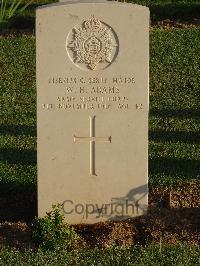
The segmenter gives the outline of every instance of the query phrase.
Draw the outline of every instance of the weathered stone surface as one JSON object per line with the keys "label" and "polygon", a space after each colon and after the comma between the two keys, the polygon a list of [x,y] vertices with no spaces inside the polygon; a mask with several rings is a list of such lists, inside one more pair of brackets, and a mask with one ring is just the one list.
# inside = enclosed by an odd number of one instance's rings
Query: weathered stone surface
{"label": "weathered stone surface", "polygon": [[38,211],[40,216],[51,209],[51,204],[63,203],[63,209],[68,223],[93,223],[101,221],[123,219],[143,214],[147,207],[147,185],[148,169],[147,165],[148,157],[147,151],[148,143],[148,109],[149,15],[148,9],[137,5],[117,3],[118,2],[94,3],[60,3],[37,9],[37,93],[38,101],[37,105],[38,115]]}

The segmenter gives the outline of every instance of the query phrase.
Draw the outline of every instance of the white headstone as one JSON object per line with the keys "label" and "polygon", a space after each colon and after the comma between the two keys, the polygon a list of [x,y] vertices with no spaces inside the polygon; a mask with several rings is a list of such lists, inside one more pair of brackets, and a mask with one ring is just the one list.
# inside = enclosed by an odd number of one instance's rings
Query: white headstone
{"label": "white headstone", "polygon": [[99,221],[125,219],[143,214],[147,209],[148,155],[148,98],[149,56],[149,13],[148,8],[137,5],[112,2],[93,3],[84,1],[84,3],[61,3],[45,6],[37,9],[37,93],[38,127],[38,211],[40,217],[51,209],[52,204],[62,203],[67,222],[72,224],[79,223],[94,223]]}

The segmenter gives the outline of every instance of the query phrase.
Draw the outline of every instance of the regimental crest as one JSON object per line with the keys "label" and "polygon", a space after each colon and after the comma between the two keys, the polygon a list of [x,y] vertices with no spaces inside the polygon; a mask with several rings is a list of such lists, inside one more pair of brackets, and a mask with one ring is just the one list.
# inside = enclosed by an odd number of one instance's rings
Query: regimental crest
{"label": "regimental crest", "polygon": [[[85,68],[89,70],[103,69],[112,63],[115,58],[117,54],[118,48],[118,40],[112,28],[108,26],[93,16],[88,19],[83,21],[81,27],[77,28],[73,28],[67,39],[67,46],[68,54],[71,59],[74,63],[79,65],[81,68]],[[101,63],[102,67],[98,67]]]}

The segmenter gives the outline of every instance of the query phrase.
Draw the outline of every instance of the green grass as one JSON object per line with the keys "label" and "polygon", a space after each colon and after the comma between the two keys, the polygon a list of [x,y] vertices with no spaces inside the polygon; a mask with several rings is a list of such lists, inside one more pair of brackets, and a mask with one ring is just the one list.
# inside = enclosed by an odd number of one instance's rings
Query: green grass
{"label": "green grass", "polygon": [[[152,186],[163,185],[169,186],[187,181],[200,182],[199,159],[200,144],[199,137],[200,127],[199,108],[200,103],[199,98],[200,70],[199,66],[200,58],[200,29],[191,29],[177,30],[155,30],[151,33],[150,60],[150,115],[149,146],[149,182]],[[10,220],[16,216],[23,217],[24,213],[28,212],[28,217],[32,217],[35,213],[36,195],[36,95],[35,72],[35,37],[25,36],[14,38],[0,39],[0,92],[1,96],[0,125],[0,197],[1,201],[0,216]]]}
{"label": "green grass", "polygon": [[1,202],[0,217],[11,219],[17,215],[22,218],[25,212],[27,217],[32,216],[35,210],[35,198],[33,198],[36,193],[36,99],[35,76],[35,38],[31,37],[23,37],[10,40],[0,40],[0,89],[1,93],[0,114],[0,150],[0,196]]}
{"label": "green grass", "polygon": [[16,251],[10,250],[4,250],[0,251],[0,265],[19,266],[24,265],[46,265],[51,266],[68,265],[81,265],[85,266],[94,265],[110,266],[113,265],[120,266],[139,265],[143,266],[145,265],[152,266],[156,265],[163,266],[194,266],[200,264],[200,247],[191,247],[187,245],[178,245],[176,246],[165,246],[160,248],[159,246],[150,246],[142,248],[138,246],[127,248],[121,248],[99,249],[91,250],[75,251],[67,253],[51,252],[47,252],[45,253],[41,251],[34,252],[30,250],[25,252]]}
{"label": "green grass", "polygon": [[199,99],[200,79],[200,70],[199,66],[200,54],[200,44],[199,40],[200,34],[200,29],[189,29],[187,30],[167,30],[169,31],[158,30],[154,31],[151,36],[151,51],[150,74],[150,161],[150,183],[154,185],[164,183],[171,184],[177,181],[196,179],[200,179],[199,159],[200,143],[199,139],[200,123],[199,111],[200,103]]}

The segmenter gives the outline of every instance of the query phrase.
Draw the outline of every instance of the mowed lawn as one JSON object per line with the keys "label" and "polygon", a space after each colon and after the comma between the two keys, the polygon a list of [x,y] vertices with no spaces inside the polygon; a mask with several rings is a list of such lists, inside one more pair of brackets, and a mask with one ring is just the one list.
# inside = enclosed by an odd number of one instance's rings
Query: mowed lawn
{"label": "mowed lawn", "polygon": [[77,250],[72,252],[43,252],[39,250],[38,252],[28,251],[24,252],[4,250],[0,251],[0,265],[19,266],[26,265],[37,266],[41,265],[56,266],[70,265],[73,266],[77,265],[82,266],[130,266],[134,265],[147,266],[196,266],[200,264],[199,255],[200,257],[200,249],[198,246],[194,247],[190,247],[189,245],[179,245],[175,246],[154,246],[144,247],[138,246],[127,248],[116,247],[108,249],[82,250],[84,251]]}

